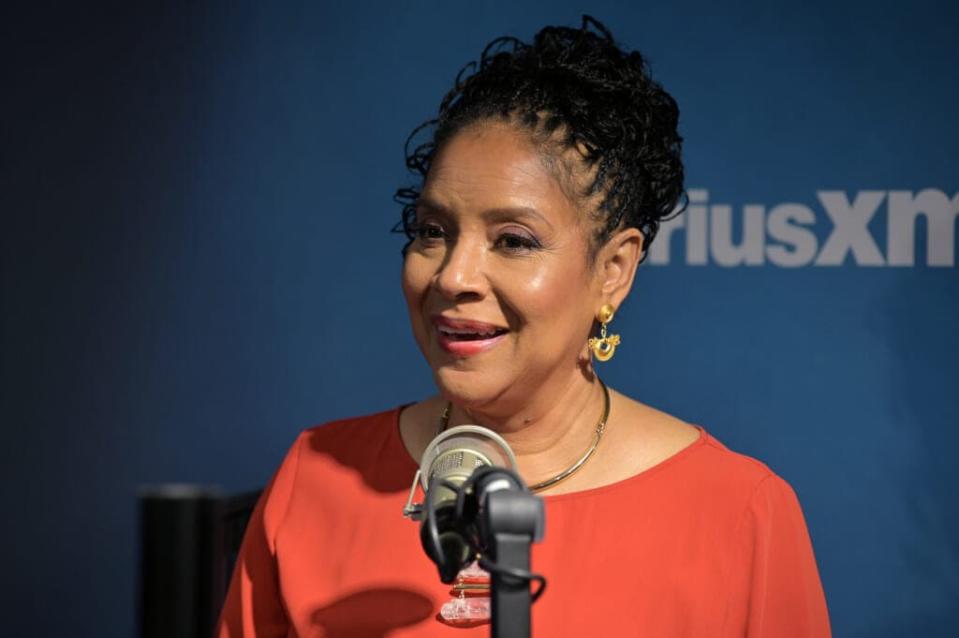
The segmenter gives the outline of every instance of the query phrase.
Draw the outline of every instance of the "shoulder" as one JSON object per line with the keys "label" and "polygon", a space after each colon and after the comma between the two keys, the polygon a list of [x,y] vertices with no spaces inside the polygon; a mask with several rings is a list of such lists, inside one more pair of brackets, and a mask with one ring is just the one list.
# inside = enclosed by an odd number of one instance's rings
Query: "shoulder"
{"label": "shoulder", "polygon": [[330,450],[343,447],[356,448],[359,440],[376,440],[389,437],[396,425],[399,412],[401,408],[398,407],[371,414],[340,419],[313,426],[304,430],[297,439],[295,445],[302,445],[313,450]]}
{"label": "shoulder", "polygon": [[701,436],[696,445],[697,451],[694,461],[689,468],[691,479],[717,495],[724,494],[748,507],[758,501],[772,497],[795,500],[795,494],[790,485],[764,462],[748,455],[733,451],[705,430],[701,430]]}
{"label": "shoulder", "polygon": [[314,471],[331,461],[354,466],[370,462],[367,457],[381,453],[390,446],[391,438],[397,438],[396,425],[400,407],[372,414],[336,420],[310,427],[300,432],[290,447],[271,480],[268,490],[273,492],[288,493],[304,471]]}
{"label": "shoulder", "polygon": [[763,462],[750,456],[732,450],[701,426],[694,426],[695,440],[671,456],[653,466],[639,476],[645,479],[646,487],[673,503],[685,503],[704,514],[720,517],[733,527],[752,508],[755,501],[771,494],[784,495],[792,492],[787,483]]}
{"label": "shoulder", "polygon": [[767,480],[782,480],[762,461],[753,457],[732,450],[711,434],[704,429],[700,428],[701,432],[699,444],[701,448],[700,461],[702,468],[712,479],[720,481],[725,484],[737,485],[750,490],[755,489]]}
{"label": "shoulder", "polygon": [[734,517],[737,529],[764,527],[781,524],[804,532],[805,524],[799,500],[792,486],[763,462],[750,456],[732,451],[713,436],[703,430],[695,459],[688,469],[689,480],[700,494],[707,495]]}
{"label": "shoulder", "polygon": [[313,426],[302,431],[294,443],[291,455],[295,450],[301,474],[304,470],[316,470],[326,465],[334,469],[344,467],[363,468],[389,457],[395,461],[397,457],[404,458],[398,430],[398,418],[401,407],[370,414],[340,419]]}
{"label": "shoulder", "polygon": [[351,493],[355,489],[372,489],[376,491],[390,491],[409,487],[409,481],[417,465],[403,447],[398,428],[399,407],[372,414],[335,420],[306,429],[298,436],[277,474],[288,487],[287,492],[294,501],[317,498],[324,494]]}
{"label": "shoulder", "polygon": [[688,423],[676,417],[619,394],[619,405],[623,419],[616,447],[623,458],[632,464],[632,474],[649,470],[653,474],[663,474],[662,479],[673,482],[693,492],[716,498],[726,495],[734,499],[750,495],[757,486],[775,475],[766,464],[752,457],[733,451],[699,425]]}

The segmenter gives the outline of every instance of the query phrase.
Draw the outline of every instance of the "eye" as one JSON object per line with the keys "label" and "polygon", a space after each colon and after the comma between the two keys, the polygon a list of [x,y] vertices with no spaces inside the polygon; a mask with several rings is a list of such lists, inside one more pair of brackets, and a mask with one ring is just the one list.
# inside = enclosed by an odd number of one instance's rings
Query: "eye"
{"label": "eye", "polygon": [[496,239],[495,246],[509,252],[524,252],[533,250],[540,247],[539,242],[534,238],[530,236],[513,232],[505,232]]}
{"label": "eye", "polygon": [[435,222],[425,222],[415,224],[411,230],[416,238],[426,243],[431,243],[444,240],[447,236],[447,234],[441,225]]}

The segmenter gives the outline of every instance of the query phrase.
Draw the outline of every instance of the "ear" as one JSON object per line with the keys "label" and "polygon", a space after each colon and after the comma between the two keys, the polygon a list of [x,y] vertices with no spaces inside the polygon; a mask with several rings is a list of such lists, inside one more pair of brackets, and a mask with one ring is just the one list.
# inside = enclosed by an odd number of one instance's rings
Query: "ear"
{"label": "ear", "polygon": [[627,228],[618,232],[601,248],[597,258],[597,271],[600,288],[600,294],[605,303],[611,303],[617,310],[631,289],[638,264],[643,255],[644,245],[644,238],[641,232],[635,228]]}

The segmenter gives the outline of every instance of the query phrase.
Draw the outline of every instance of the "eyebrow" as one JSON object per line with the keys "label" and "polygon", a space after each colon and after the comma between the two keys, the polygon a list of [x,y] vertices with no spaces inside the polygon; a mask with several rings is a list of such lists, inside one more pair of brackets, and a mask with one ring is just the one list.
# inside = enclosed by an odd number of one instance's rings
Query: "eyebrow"
{"label": "eyebrow", "polygon": [[[533,218],[553,229],[553,224],[541,213],[536,208],[521,206],[516,207],[497,207],[483,211],[481,215],[486,220],[492,222],[501,222],[512,221],[526,217]],[[422,207],[430,210],[448,215],[452,215],[452,211],[447,207],[434,200],[421,196],[417,201],[417,207]]]}

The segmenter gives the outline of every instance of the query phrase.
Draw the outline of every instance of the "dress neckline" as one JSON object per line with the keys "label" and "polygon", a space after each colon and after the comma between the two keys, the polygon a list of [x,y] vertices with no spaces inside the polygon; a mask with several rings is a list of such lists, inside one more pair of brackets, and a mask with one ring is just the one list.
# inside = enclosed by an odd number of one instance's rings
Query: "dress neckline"
{"label": "dress neckline", "polygon": [[[593,497],[603,493],[616,491],[630,487],[642,482],[680,462],[708,443],[711,437],[702,426],[693,424],[699,432],[699,436],[691,443],[678,451],[655,464],[635,474],[613,482],[590,488],[557,494],[546,494],[540,495],[546,503],[553,503],[562,501]],[[419,460],[414,459],[403,442],[400,430],[400,415],[403,409],[413,404],[403,404],[393,409],[390,414],[391,426],[391,444],[399,448],[398,452],[405,463],[410,469],[411,476],[419,469]]]}

